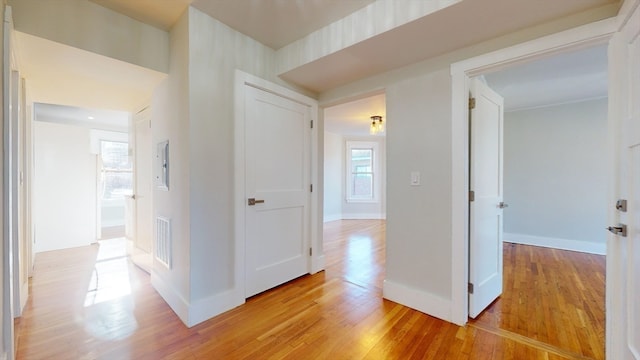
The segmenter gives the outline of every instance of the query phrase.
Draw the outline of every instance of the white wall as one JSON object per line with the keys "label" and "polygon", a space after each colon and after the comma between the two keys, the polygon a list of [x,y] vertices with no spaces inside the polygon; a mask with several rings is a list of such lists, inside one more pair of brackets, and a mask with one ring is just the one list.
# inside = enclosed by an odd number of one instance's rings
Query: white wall
{"label": "white wall", "polygon": [[96,241],[96,156],[90,153],[90,140],[89,129],[75,126],[37,121],[34,123],[35,169],[34,179],[35,219],[35,251],[39,252],[87,245]]}
{"label": "white wall", "polygon": [[237,305],[235,298],[233,215],[235,206],[233,202],[234,186],[233,130],[234,118],[234,76],[237,69],[274,82],[283,83],[274,74],[274,51],[252,39],[234,30],[191,6],[171,31],[170,76],[157,90],[152,101],[152,136],[155,143],[168,139],[170,143],[170,174],[171,182],[169,191],[154,190],[154,214],[171,218],[173,242],[173,267],[169,270],[154,262],[152,272],[152,283],[186,324],[192,326]]}
{"label": "white wall", "polygon": [[34,0],[9,0],[9,4],[13,9],[13,17],[16,30],[113,58],[162,72],[167,72],[169,65],[168,59],[169,45],[168,33],[164,31],[98,5],[89,1],[65,0],[48,1]]}
{"label": "white wall", "polygon": [[506,113],[504,132],[504,199],[509,205],[504,216],[505,241],[521,242],[590,252],[603,253],[606,248],[606,228],[607,154],[606,146],[607,122],[607,98],[576,103]]}
{"label": "white wall", "polygon": [[325,131],[324,134],[324,222],[342,219],[342,202],[344,201],[343,192],[344,181],[343,172],[345,167],[344,162],[344,141],[341,135]]}
{"label": "white wall", "polygon": [[[387,236],[386,276],[384,290],[384,297],[407,304],[407,299],[418,299],[408,305],[442,318],[447,318],[448,302],[451,296],[451,144],[451,82],[448,67],[425,75],[418,76],[390,85],[386,88],[387,114]],[[414,170],[421,173],[421,186],[410,186],[411,174]]]}

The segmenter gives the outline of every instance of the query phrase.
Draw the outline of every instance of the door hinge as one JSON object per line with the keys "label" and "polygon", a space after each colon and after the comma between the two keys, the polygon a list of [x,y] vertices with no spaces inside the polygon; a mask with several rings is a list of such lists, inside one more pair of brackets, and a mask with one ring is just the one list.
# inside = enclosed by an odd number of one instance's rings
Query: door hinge
{"label": "door hinge", "polygon": [[313,192],[313,184],[310,184],[310,192]]}
{"label": "door hinge", "polygon": [[472,283],[468,283],[468,292],[469,294],[473,294],[474,292],[474,285]]}
{"label": "door hinge", "polygon": [[309,248],[309,256],[312,256],[312,248]]}
{"label": "door hinge", "polygon": [[472,97],[470,99],[469,97],[468,106],[470,110],[472,109],[475,109],[476,103],[476,99]]}
{"label": "door hinge", "polygon": [[310,122],[310,128],[313,129],[314,127],[314,122],[312,119]]}
{"label": "door hinge", "polygon": [[475,201],[475,192],[473,191],[469,191],[469,201],[471,202]]}

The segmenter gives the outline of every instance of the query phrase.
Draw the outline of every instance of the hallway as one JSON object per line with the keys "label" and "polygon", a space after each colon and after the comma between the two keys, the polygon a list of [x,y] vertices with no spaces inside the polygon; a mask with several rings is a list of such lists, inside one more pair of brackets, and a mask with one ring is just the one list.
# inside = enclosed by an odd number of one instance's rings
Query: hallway
{"label": "hallway", "polygon": [[476,326],[459,327],[395,303],[381,299],[385,252],[384,242],[385,222],[378,220],[344,220],[325,224],[325,239],[326,271],[311,276],[307,275],[249,299],[246,304],[191,328],[187,329],[151,286],[148,275],[121,256],[108,256],[96,245],[37,254],[35,274],[31,284],[32,294],[18,328],[18,359],[261,359],[274,358],[309,359],[585,359],[580,355],[559,351],[554,347],[540,348],[513,338],[500,336]]}

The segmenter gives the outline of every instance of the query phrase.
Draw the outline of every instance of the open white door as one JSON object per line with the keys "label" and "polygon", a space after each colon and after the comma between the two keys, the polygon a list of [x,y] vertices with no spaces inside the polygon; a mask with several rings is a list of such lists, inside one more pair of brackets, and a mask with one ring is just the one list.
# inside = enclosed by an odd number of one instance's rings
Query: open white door
{"label": "open white door", "polygon": [[152,237],[153,232],[152,223],[152,147],[150,109],[146,108],[135,115],[133,120],[134,132],[134,188],[133,203],[131,207],[133,218],[128,221],[133,227],[135,231],[127,230],[128,233],[133,233],[133,248],[129,250],[132,261],[143,269],[149,272],[151,267]]}
{"label": "open white door", "polygon": [[503,168],[503,98],[478,80],[473,79],[470,88],[474,101],[470,101],[470,189],[473,193],[469,207],[470,211],[469,248],[469,316],[475,318],[502,293],[502,260],[503,256],[502,243],[503,221]]}
{"label": "open white door", "polygon": [[[621,27],[611,40],[609,51],[609,76],[610,80],[609,103],[611,128],[616,149],[613,161],[614,187],[610,220],[612,226],[608,229],[613,233],[608,239],[607,257],[607,358],[624,360],[633,359],[640,360],[640,100],[640,0],[625,1],[621,13]],[[626,200],[626,210],[623,201],[614,203],[618,200]]]}
{"label": "open white door", "polygon": [[246,236],[245,255],[245,296],[248,297],[271,288],[309,272],[310,224],[309,210],[310,204],[310,107],[278,95],[245,85],[245,196]]}

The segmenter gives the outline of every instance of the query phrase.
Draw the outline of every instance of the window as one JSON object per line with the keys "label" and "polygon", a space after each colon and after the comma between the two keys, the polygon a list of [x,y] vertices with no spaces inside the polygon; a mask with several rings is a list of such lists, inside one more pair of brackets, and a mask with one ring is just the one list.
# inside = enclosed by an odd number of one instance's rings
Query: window
{"label": "window", "polygon": [[132,191],[132,165],[129,160],[128,151],[128,143],[108,141],[103,140],[101,143],[102,174],[101,179],[101,200],[116,199],[121,199],[126,195],[131,195]]}
{"label": "window", "polygon": [[379,179],[376,178],[378,169],[376,163],[377,158],[378,144],[374,142],[352,141],[347,141],[346,161],[347,165],[346,180],[346,189],[347,193],[346,200],[349,202],[377,202],[378,196],[378,183]]}

